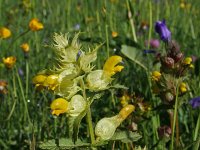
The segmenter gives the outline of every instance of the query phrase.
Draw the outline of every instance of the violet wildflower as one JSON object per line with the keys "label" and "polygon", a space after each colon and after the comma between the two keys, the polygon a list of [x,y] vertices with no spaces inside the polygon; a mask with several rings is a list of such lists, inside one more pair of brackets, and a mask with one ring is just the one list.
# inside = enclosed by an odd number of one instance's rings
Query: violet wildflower
{"label": "violet wildflower", "polygon": [[189,101],[190,105],[194,108],[200,107],[200,96],[195,98],[194,98]]}
{"label": "violet wildflower", "polygon": [[148,41],[145,41],[145,46],[149,46],[154,49],[157,49],[160,45],[160,44],[159,40],[155,39],[152,39]]}
{"label": "violet wildflower", "polygon": [[160,36],[161,40],[165,41],[163,42],[168,42],[171,38],[171,33],[167,27],[165,23],[165,20],[161,21],[157,21],[155,25],[155,29],[156,31]]}

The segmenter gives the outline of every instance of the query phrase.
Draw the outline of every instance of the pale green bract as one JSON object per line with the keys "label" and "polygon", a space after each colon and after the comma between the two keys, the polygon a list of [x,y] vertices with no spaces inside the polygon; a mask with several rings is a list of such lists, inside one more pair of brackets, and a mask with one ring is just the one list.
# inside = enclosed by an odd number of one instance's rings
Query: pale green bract
{"label": "pale green bract", "polygon": [[95,135],[99,138],[101,139],[99,140],[107,140],[111,138],[114,134],[116,129],[120,124],[121,123],[120,120],[119,116],[118,115],[108,118],[104,118],[100,120],[97,124],[95,128]]}
{"label": "pale green bract", "polygon": [[104,75],[104,74],[103,70],[96,70],[91,72],[90,72],[87,77],[86,80],[88,88],[89,89],[92,91],[99,91],[107,89],[109,84],[111,83],[112,79],[113,78],[106,78]]}
{"label": "pale green bract", "polygon": [[80,95],[74,95],[71,99],[70,103],[69,104],[69,112],[68,112],[70,116],[75,117],[77,117],[81,112],[85,110],[86,106],[86,102],[82,96]]}

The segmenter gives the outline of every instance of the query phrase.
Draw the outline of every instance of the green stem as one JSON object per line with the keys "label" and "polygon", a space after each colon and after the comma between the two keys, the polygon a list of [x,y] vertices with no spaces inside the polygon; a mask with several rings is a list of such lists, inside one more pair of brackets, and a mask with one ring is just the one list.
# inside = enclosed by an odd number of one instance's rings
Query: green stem
{"label": "green stem", "polygon": [[[89,106],[88,109],[86,116],[87,121],[88,125],[89,131],[91,142],[93,145],[95,143],[95,139],[93,127],[92,122],[91,110]],[[86,90],[85,89],[85,85],[83,79],[83,77],[80,82],[80,83],[82,90],[83,97],[87,102]]]}
{"label": "green stem", "polygon": [[148,50],[150,48],[150,44],[149,43],[151,38],[152,30],[152,4],[150,0],[149,3],[149,28],[148,41]]}
{"label": "green stem", "polygon": [[9,46],[6,51],[8,51],[10,48],[11,50],[11,48],[18,39],[28,33],[30,30],[29,29],[23,32],[18,36],[12,40],[12,41],[9,45]]}
{"label": "green stem", "polygon": [[107,58],[109,58],[109,44],[108,31],[108,25],[105,26],[106,34],[106,44],[107,54]]}
{"label": "green stem", "polygon": [[174,115],[173,118],[173,123],[172,130],[171,141],[170,150],[174,150],[174,138],[175,128],[177,116],[178,104],[178,97],[179,89],[177,85],[176,88],[176,94],[175,103],[175,107],[173,115]]}
{"label": "green stem", "polygon": [[27,59],[26,62],[26,98],[28,98],[28,94],[29,82],[29,64]]}
{"label": "green stem", "polygon": [[194,137],[193,139],[195,142],[199,133],[200,125],[200,112],[199,114],[196,126],[195,131]]}
{"label": "green stem", "polygon": [[16,68],[15,67],[16,71],[17,77],[20,89],[23,101],[25,108],[25,114],[24,115],[26,120],[26,114],[27,116],[29,124],[31,124],[30,118],[28,110],[27,103],[25,98],[24,91],[22,85],[22,83]]}
{"label": "green stem", "polygon": [[137,39],[135,29],[134,22],[132,17],[132,13],[130,8],[129,1],[127,0],[126,1],[128,12],[128,16],[131,27],[131,29],[134,41],[137,42]]}

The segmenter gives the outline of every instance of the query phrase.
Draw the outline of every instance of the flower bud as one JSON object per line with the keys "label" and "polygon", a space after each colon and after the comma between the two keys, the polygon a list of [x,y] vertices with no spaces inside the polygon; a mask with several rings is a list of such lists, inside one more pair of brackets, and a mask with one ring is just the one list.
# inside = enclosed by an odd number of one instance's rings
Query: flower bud
{"label": "flower bud", "polygon": [[179,61],[182,60],[183,56],[184,56],[183,53],[182,54],[181,52],[177,54],[174,59],[176,63],[177,62]]}
{"label": "flower bud", "polygon": [[161,63],[168,68],[173,68],[174,66],[174,59],[170,57],[163,57],[165,58],[161,59]]}
{"label": "flower bud", "polygon": [[172,132],[170,127],[166,126],[163,126],[158,128],[158,133],[160,138],[166,137],[169,138]]}
{"label": "flower bud", "polygon": [[165,95],[165,101],[166,99],[169,103],[170,102],[174,100],[174,95],[172,93],[168,92],[166,92]]}
{"label": "flower bud", "polygon": [[157,21],[155,25],[155,29],[156,31],[160,36],[161,40],[163,40],[165,42],[169,41],[171,38],[171,33],[167,27],[164,20],[162,21]]}

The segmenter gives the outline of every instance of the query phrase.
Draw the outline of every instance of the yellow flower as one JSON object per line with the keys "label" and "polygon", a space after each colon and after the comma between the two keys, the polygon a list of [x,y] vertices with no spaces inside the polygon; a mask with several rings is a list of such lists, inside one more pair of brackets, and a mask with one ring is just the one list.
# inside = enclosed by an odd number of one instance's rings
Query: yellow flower
{"label": "yellow flower", "polygon": [[127,105],[121,109],[119,113],[119,117],[120,117],[122,121],[126,119],[135,109],[135,106],[130,104],[128,105]]}
{"label": "yellow flower", "polygon": [[52,115],[56,115],[59,116],[59,115],[67,112],[68,110],[68,106],[69,102],[66,100],[62,98],[58,98],[56,99],[51,103],[50,107],[52,111]]}
{"label": "yellow flower", "polygon": [[55,90],[55,89],[58,85],[58,76],[56,73],[55,75],[51,75],[47,76],[47,77],[44,82],[43,85],[47,87],[51,90]]}
{"label": "yellow flower", "polygon": [[112,31],[112,37],[114,38],[118,36],[118,32],[114,31]]}
{"label": "yellow flower", "polygon": [[10,37],[11,36],[11,32],[8,28],[4,27],[0,28],[0,38],[1,38],[5,39]]}
{"label": "yellow flower", "polygon": [[180,8],[184,9],[185,7],[185,3],[183,2],[180,3]]}
{"label": "yellow flower", "polygon": [[181,93],[185,93],[187,90],[187,88],[186,83],[183,82],[181,83],[179,88]]}
{"label": "yellow flower", "polygon": [[118,65],[117,64],[121,62],[122,62],[122,57],[115,55],[117,56],[112,56],[109,58],[107,60],[104,65],[103,70],[105,75],[109,77],[110,77],[117,73],[117,72],[121,72],[121,70],[125,67]]}
{"label": "yellow flower", "polygon": [[190,64],[189,68],[193,69],[194,67],[194,65],[192,64]]}
{"label": "yellow flower", "polygon": [[47,77],[46,75],[38,74],[40,75],[36,75],[32,80],[33,84],[35,84],[36,88],[38,91],[42,90],[44,86],[43,85],[43,84]]}
{"label": "yellow flower", "polygon": [[97,141],[98,139],[103,140],[107,140],[111,138],[114,134],[116,130],[116,129],[130,114],[135,110],[135,106],[133,105],[128,105],[124,107],[120,110],[119,114],[116,115],[112,117],[107,118],[109,117],[107,117],[103,118],[97,122],[95,129],[95,134],[97,137]]}
{"label": "yellow flower", "polygon": [[5,58],[3,58],[3,62],[5,66],[9,69],[10,69],[15,65],[16,61],[16,57],[12,56]]}
{"label": "yellow flower", "polygon": [[28,53],[30,49],[29,46],[29,44],[27,43],[22,43],[24,44],[20,44],[22,45],[20,46],[23,51],[23,52]]}
{"label": "yellow flower", "polygon": [[121,98],[120,96],[120,104],[121,102],[122,106],[124,106],[128,105],[128,104],[131,99],[130,94],[129,96],[127,92],[125,92]]}
{"label": "yellow flower", "polygon": [[37,75],[34,77],[32,81],[34,85],[35,84],[37,89],[37,86],[40,90],[40,88],[43,89],[41,88],[46,87],[51,90],[54,91],[58,85],[58,76],[57,74],[46,76],[48,75],[44,75],[41,74]]}
{"label": "yellow flower", "polygon": [[153,81],[159,81],[160,77],[161,77],[161,73],[158,71],[154,71],[153,73],[152,71],[152,76],[151,77]]}
{"label": "yellow flower", "polygon": [[36,31],[40,30],[44,28],[43,24],[40,22],[39,21],[37,18],[33,18],[29,23],[29,27],[32,31]]}
{"label": "yellow flower", "polygon": [[33,78],[32,82],[35,84],[44,84],[42,83],[46,80],[47,76],[40,74],[38,75],[37,75]]}
{"label": "yellow flower", "polygon": [[0,94],[7,94],[8,92],[7,87],[8,83],[6,81],[2,80],[0,80]]}
{"label": "yellow flower", "polygon": [[183,62],[184,65],[190,65],[192,62],[192,58],[190,57],[186,57]]}

